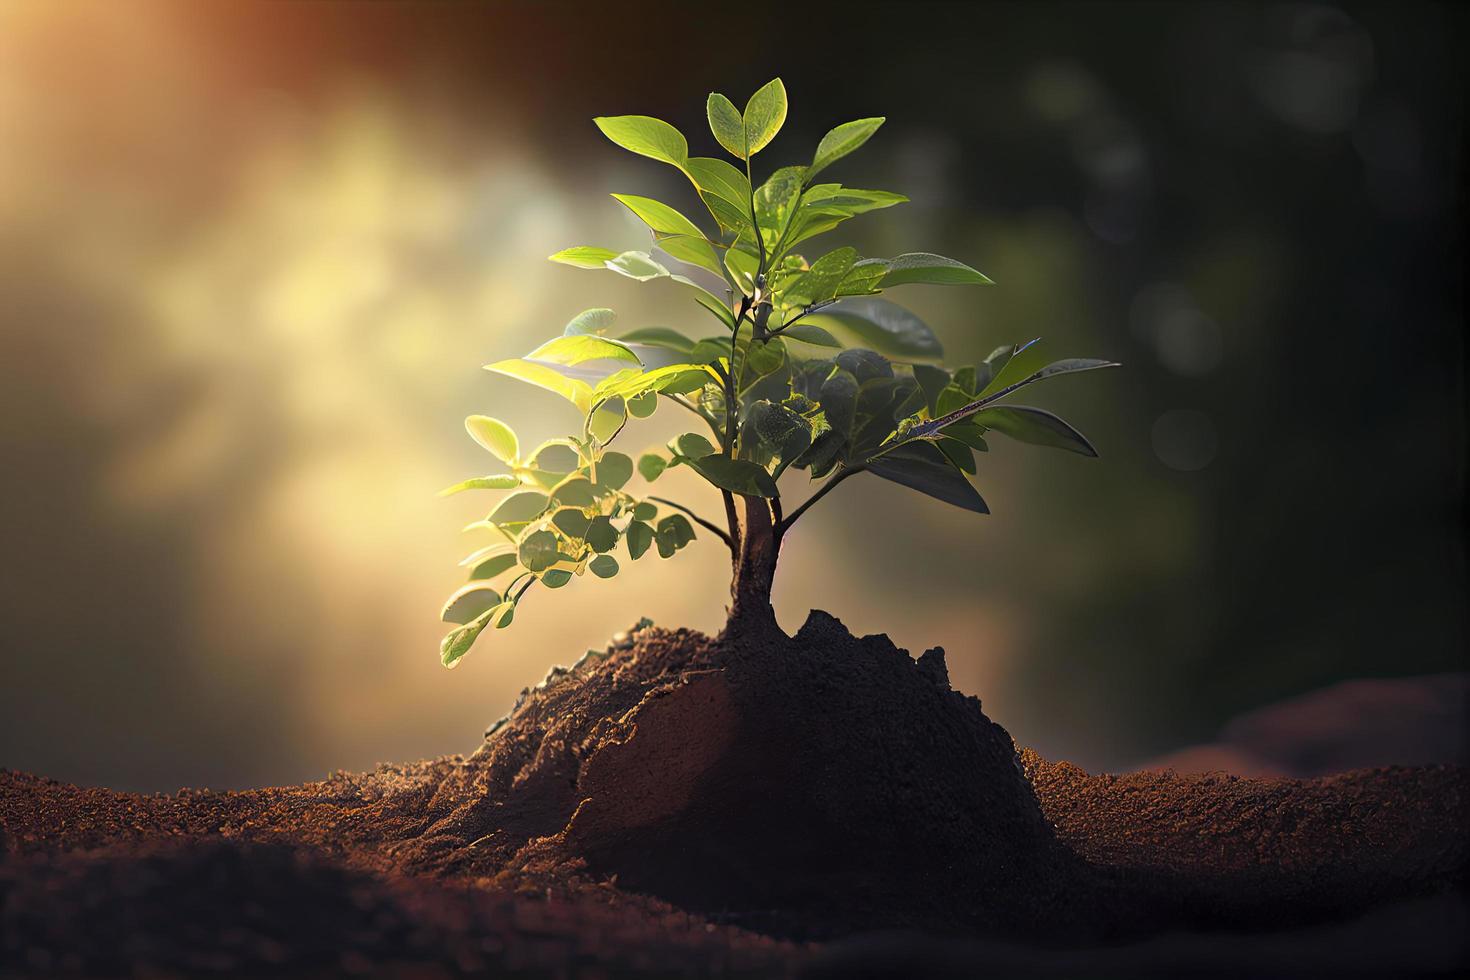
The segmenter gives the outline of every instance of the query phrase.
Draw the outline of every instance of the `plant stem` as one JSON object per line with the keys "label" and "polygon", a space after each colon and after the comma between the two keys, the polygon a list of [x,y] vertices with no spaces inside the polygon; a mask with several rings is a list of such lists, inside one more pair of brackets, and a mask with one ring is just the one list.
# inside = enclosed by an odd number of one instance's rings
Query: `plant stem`
{"label": "plant stem", "polygon": [[721,538],[734,554],[736,548],[735,543],[731,536],[711,522],[699,516],[689,508],[679,503],[662,497],[651,496],[646,499],[669,506],[684,513],[697,523]]}
{"label": "plant stem", "polygon": [[849,477],[865,470],[867,466],[860,464],[855,466],[844,468],[824,483],[821,488],[796,509],[789,517],[778,523],[776,530],[778,537],[782,535],[811,507],[843,481]]}
{"label": "plant stem", "polygon": [[715,421],[692,403],[680,396],[663,393],[668,399],[700,417],[710,428],[713,434],[720,438],[722,434]]}

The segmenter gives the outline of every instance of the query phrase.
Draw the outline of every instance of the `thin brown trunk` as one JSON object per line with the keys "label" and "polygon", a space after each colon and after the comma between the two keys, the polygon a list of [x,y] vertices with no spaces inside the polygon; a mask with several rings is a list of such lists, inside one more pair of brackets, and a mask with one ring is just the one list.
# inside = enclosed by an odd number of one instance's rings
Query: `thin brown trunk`
{"label": "thin brown trunk", "polygon": [[732,585],[732,600],[726,632],[750,633],[778,629],[771,602],[771,594],[779,547],[770,507],[766,500],[758,497],[744,497],[744,518],[737,555],[734,561]]}

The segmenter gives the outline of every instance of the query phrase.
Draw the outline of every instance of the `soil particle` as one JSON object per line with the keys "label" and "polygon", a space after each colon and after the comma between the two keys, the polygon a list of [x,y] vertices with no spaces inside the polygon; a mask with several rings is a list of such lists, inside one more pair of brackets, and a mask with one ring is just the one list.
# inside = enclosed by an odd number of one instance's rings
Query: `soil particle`
{"label": "soil particle", "polygon": [[[1434,920],[1464,920],[1466,770],[1456,766],[1382,769],[1306,781],[1147,773],[1097,776],[1017,749],[976,700],[949,689],[942,650],[914,659],[882,637],[853,638],[834,618],[816,612],[798,634],[712,640],[693,632],[640,629],[530,689],[475,753],[245,793],[121,794],[0,770],[0,975],[63,972],[180,976],[208,972],[336,975],[355,971],[432,977],[470,972],[531,976],[770,975],[875,966],[879,948],[901,958],[923,945],[936,972],[1075,975],[1088,947],[1129,974],[1154,952],[1173,964],[1250,962],[1251,955],[1311,957],[1283,938],[1222,954],[1220,937],[1177,942],[1149,937],[1182,930],[1298,931],[1324,964],[1343,952],[1346,917],[1428,902]],[[1426,949],[1419,912],[1363,927],[1413,949]],[[961,937],[951,942],[827,940],[877,930]],[[1456,955],[1442,943],[1424,963]]]}

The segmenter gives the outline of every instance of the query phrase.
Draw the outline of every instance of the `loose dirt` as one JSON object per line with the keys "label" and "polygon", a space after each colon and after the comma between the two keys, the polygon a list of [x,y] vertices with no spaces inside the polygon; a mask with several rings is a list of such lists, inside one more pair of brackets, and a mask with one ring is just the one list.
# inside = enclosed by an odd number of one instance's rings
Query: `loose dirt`
{"label": "loose dirt", "polygon": [[[1090,962],[1128,973],[1229,970],[1236,976],[1283,957],[1304,969],[1452,967],[1463,951],[1445,930],[1464,920],[1466,770],[1453,766],[1382,769],[1302,782],[1151,773],[1100,777],[1020,751],[973,699],[950,689],[941,650],[914,659],[882,637],[854,638],[833,618],[816,612],[797,635],[715,641],[694,632],[650,629],[531,688],[475,753],[272,790],[142,796],[74,786],[0,770],[0,973],[408,975],[972,975],[984,967],[1011,974],[1073,975]],[[1336,963],[1366,927],[1395,958]],[[1355,915],[1374,925],[1341,932]]]}

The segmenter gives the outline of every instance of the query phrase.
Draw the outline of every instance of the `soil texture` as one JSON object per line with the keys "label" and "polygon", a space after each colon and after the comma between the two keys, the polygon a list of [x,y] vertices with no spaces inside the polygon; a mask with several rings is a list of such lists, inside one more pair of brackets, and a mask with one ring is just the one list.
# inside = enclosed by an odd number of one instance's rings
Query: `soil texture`
{"label": "soil texture", "polygon": [[940,649],[913,658],[881,636],[854,638],[833,617],[814,612],[799,634],[711,639],[693,632],[645,628],[528,689],[473,754],[349,774],[297,787],[143,796],[73,786],[0,770],[0,973],[189,976],[201,973],[571,976],[680,975],[782,976],[1077,975],[1090,965],[1124,974],[1291,975],[1369,970],[1390,976],[1452,970],[1464,956],[1467,770],[1451,765],[1377,769],[1305,781],[1148,773],[1106,777],[1020,751],[975,699],[951,690]]}

